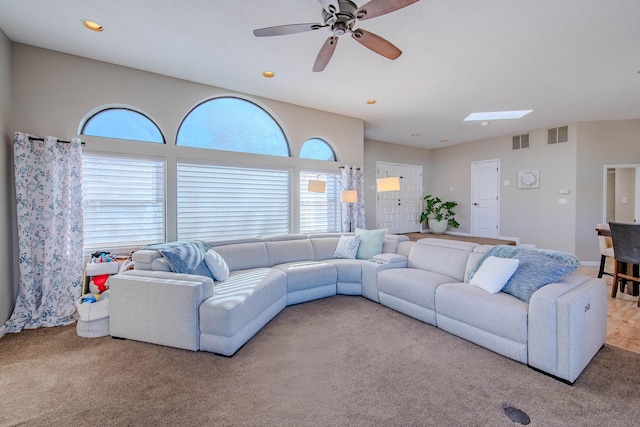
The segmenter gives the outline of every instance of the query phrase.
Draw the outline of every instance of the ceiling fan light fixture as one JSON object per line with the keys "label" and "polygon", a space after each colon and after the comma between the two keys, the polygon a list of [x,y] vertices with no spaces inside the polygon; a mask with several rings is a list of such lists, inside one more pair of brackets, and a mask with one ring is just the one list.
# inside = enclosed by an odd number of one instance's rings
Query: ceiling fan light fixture
{"label": "ceiling fan light fixture", "polygon": [[82,25],[86,27],[88,29],[97,32],[102,32],[104,29],[100,24],[94,21],[85,19],[81,21]]}
{"label": "ceiling fan light fixture", "polygon": [[367,104],[372,105],[376,104],[378,102],[374,99],[370,99],[366,101]]}

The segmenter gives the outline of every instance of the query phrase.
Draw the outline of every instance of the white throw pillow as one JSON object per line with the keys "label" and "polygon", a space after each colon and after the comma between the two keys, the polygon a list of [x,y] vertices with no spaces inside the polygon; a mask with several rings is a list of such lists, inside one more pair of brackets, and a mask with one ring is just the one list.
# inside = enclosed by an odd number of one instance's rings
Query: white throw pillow
{"label": "white throw pillow", "polygon": [[490,293],[494,294],[500,291],[518,268],[519,260],[514,258],[503,258],[492,256],[486,258],[469,283],[479,287]]}
{"label": "white throw pillow", "polygon": [[212,249],[209,249],[204,256],[204,260],[207,266],[213,275],[216,281],[222,281],[226,280],[229,274],[229,268],[225,260],[216,252]]}

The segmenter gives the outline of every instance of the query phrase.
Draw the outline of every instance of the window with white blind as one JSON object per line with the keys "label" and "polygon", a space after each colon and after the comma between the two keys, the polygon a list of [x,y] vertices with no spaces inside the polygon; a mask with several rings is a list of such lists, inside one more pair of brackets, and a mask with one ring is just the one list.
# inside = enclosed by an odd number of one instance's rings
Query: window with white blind
{"label": "window with white blind", "polygon": [[[328,232],[339,232],[340,228],[341,214],[340,193],[342,189],[338,174],[320,174],[304,171],[300,171],[300,233]],[[308,192],[308,181],[317,179],[323,180],[326,179],[326,192],[322,193]]]}
{"label": "window with white blind", "polygon": [[119,156],[85,151],[83,155],[83,195],[85,252],[91,252],[97,250],[111,250],[119,248],[134,248],[148,244],[163,242],[165,237],[165,160],[156,158],[129,156]]}
{"label": "window with white blind", "polygon": [[218,240],[228,238],[264,236],[269,235],[291,233],[293,228],[292,183],[292,171],[285,170],[224,166],[183,162],[177,162],[177,239]]}

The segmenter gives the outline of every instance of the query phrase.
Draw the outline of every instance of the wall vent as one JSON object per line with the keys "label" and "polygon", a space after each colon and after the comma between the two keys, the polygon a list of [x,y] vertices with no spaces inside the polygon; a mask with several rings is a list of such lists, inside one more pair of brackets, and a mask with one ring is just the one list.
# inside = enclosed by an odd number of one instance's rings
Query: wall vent
{"label": "wall vent", "polygon": [[568,142],[568,126],[560,126],[562,127],[551,128],[547,130],[547,144],[549,145]]}
{"label": "wall vent", "polygon": [[529,133],[526,134],[518,135],[512,137],[512,150],[516,150],[520,149],[529,148]]}

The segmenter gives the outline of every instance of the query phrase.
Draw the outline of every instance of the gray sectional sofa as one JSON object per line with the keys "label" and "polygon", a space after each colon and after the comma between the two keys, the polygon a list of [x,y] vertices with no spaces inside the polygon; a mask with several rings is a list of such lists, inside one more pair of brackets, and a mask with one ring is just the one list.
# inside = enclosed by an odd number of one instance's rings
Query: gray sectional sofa
{"label": "gray sectional sofa", "polygon": [[529,303],[502,292],[493,294],[468,283],[468,273],[491,247],[472,243],[429,238],[414,242],[401,235],[385,235],[381,253],[370,259],[341,259],[333,257],[341,234],[314,234],[310,235],[289,235],[208,243],[227,263],[231,274],[224,282],[216,282],[208,277],[171,272],[159,251],[145,249],[134,253],[135,269],[110,277],[110,332],[112,336],[194,350],[200,350],[231,356],[268,322],[287,306],[338,294],[359,295],[437,327],[570,383],[574,381],[605,342],[607,294],[604,280],[574,274],[536,290]]}

